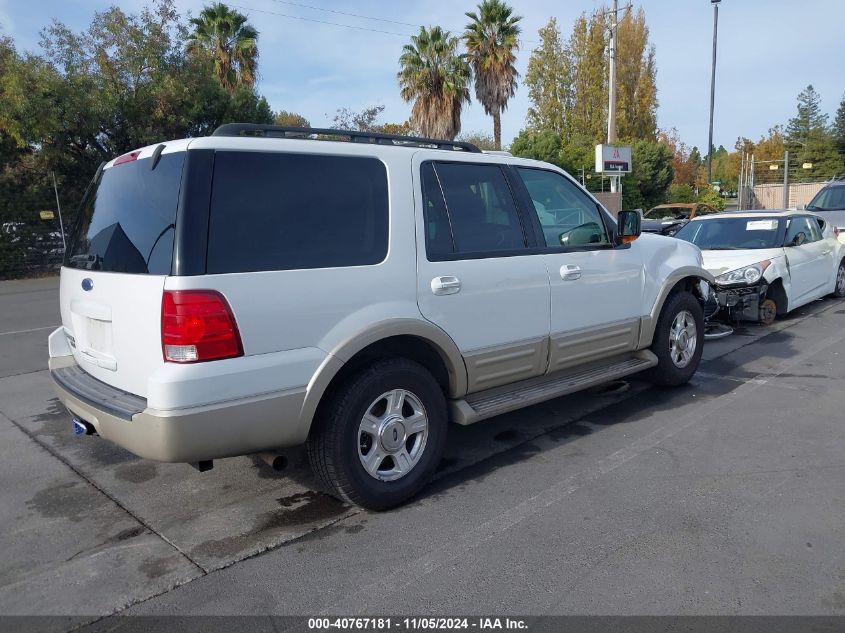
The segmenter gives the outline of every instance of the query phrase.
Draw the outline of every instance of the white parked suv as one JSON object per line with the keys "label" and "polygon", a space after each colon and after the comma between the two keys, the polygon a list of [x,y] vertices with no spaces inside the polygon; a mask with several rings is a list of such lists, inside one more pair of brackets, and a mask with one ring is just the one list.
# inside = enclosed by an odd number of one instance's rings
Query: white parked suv
{"label": "white parked suv", "polygon": [[395,506],[418,492],[435,470],[447,440],[448,422],[468,424],[646,369],[656,383],[673,386],[686,382],[698,367],[703,345],[702,302],[713,280],[696,246],[677,239],[640,234],[638,212],[621,212],[618,222],[565,172],[547,163],[481,152],[470,144],[361,133],[229,124],[209,137],[165,142],[118,157],[98,170],[61,272],[61,325],[49,338],[50,368],[58,396],[71,412],[78,432],[95,433],[145,458],[209,467],[214,459],[307,444],[311,465],[328,491],[349,502],[377,510]]}

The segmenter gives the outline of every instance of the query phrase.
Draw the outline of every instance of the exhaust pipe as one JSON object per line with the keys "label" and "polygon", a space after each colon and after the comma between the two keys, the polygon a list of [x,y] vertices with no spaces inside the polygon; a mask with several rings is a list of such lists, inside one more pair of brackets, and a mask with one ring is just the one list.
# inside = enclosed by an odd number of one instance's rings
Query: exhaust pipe
{"label": "exhaust pipe", "polygon": [[287,457],[281,454],[273,452],[260,452],[258,455],[262,461],[272,468],[276,472],[280,472],[285,470],[288,464],[288,460]]}

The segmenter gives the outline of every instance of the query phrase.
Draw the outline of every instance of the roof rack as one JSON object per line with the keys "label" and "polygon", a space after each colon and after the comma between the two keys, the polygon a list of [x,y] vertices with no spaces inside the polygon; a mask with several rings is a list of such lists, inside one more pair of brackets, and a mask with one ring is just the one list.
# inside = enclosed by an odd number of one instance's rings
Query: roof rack
{"label": "roof rack", "polygon": [[[371,132],[321,128],[307,128],[245,123],[230,123],[219,126],[211,136],[238,136],[276,138],[285,138],[315,140],[330,140],[406,147],[439,149],[481,153],[480,149],[475,144],[459,141],[449,141],[436,139]],[[330,137],[323,139],[317,137]]]}

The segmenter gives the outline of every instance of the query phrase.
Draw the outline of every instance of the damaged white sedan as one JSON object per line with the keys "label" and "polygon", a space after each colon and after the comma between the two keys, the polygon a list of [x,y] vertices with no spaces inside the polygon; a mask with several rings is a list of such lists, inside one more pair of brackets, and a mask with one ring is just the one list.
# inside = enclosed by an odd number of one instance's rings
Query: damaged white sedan
{"label": "damaged white sedan", "polygon": [[716,283],[715,289],[720,311],[732,320],[752,321],[770,324],[775,318],[816,299],[832,294],[837,297],[845,297],[845,246],[838,241],[838,229],[828,224],[823,217],[804,211],[764,211],[733,212],[694,218],[674,236],[697,245],[702,251],[705,269],[714,275]]}

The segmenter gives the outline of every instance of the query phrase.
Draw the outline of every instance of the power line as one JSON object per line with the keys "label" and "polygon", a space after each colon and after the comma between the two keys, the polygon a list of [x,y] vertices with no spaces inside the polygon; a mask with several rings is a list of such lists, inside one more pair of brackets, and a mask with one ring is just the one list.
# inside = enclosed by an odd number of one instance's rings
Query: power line
{"label": "power line", "polygon": [[411,35],[407,33],[401,33],[382,30],[359,26],[339,23],[293,15],[281,13],[233,4],[229,5],[244,10],[274,15],[278,16],[321,24],[347,28],[378,33],[400,36],[406,38]]}
{"label": "power line", "polygon": [[409,26],[417,28],[421,25],[416,24],[369,16],[359,14],[324,8],[286,0],[271,0],[277,3],[330,13],[352,17],[388,23],[405,26]]}
{"label": "power line", "polygon": [[[414,34],[390,31],[361,26],[328,21],[266,10],[232,4],[231,6],[244,10],[258,12],[293,19],[326,25],[404,37],[407,38]],[[272,0],[278,3],[353,17],[418,28],[423,28],[423,25],[408,23],[363,15],[322,8],[284,0]],[[540,44],[538,40],[522,40],[522,42],[530,44]]]}

